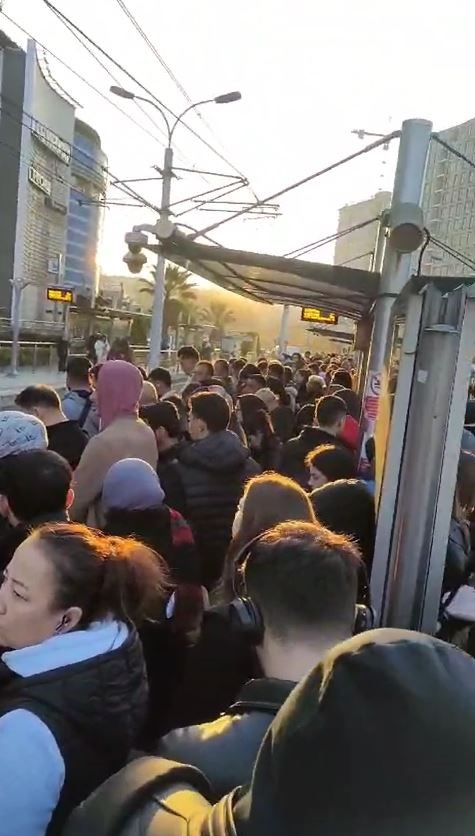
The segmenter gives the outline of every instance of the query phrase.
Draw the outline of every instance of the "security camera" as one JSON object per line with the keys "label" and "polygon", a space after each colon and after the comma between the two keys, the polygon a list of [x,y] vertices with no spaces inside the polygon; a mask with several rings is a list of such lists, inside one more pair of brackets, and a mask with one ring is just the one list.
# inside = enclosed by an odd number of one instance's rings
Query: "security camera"
{"label": "security camera", "polygon": [[126,233],[125,238],[125,242],[128,246],[131,253],[140,253],[141,248],[147,245],[148,241],[147,237],[144,233],[138,232],[132,232]]}
{"label": "security camera", "polygon": [[147,261],[147,257],[141,252],[134,252],[129,251],[124,255],[123,260],[126,264],[130,273],[136,274],[140,273],[143,267]]}

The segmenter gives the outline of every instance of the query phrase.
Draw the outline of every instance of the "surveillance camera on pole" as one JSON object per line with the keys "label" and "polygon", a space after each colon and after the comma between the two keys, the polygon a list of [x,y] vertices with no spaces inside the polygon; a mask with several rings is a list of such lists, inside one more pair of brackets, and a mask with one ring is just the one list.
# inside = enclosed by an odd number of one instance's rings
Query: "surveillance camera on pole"
{"label": "surveillance camera on pole", "polygon": [[135,274],[139,274],[146,263],[147,262],[147,258],[144,253],[140,252],[136,253],[128,251],[124,256],[123,260],[126,264],[130,273]]}
{"label": "surveillance camera on pole", "polygon": [[128,246],[130,253],[139,253],[143,247],[147,245],[148,241],[147,237],[144,233],[137,231],[134,231],[126,233],[125,238],[125,242]]}

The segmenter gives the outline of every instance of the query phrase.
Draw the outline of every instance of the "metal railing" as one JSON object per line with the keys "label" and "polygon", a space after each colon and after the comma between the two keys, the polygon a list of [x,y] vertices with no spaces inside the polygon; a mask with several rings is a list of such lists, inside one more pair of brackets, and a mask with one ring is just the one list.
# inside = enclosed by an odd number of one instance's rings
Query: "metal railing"
{"label": "metal railing", "polygon": [[[19,343],[19,359],[18,368],[25,368],[34,371],[38,368],[45,368],[54,369],[57,365],[58,361],[57,356],[56,343],[47,341],[35,341],[21,340]],[[11,340],[0,340],[0,371],[6,371],[10,369],[12,360],[12,348],[13,344]]]}

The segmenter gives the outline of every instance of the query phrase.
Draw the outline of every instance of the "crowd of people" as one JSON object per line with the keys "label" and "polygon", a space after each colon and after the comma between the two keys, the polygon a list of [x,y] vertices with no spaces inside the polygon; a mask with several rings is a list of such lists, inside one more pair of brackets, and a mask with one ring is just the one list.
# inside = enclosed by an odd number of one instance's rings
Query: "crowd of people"
{"label": "crowd of people", "polygon": [[[94,358],[78,356],[68,359],[64,397],[48,386],[30,385],[16,396],[15,409],[0,412],[0,558],[4,581],[0,589],[0,834],[87,836],[164,836],[168,834],[373,836],[469,836],[475,824],[475,799],[469,776],[475,749],[475,660],[446,641],[398,630],[375,630],[369,588],[375,545],[376,522],[372,480],[358,478],[360,402],[352,357],[296,355],[283,359],[209,359],[188,345],[178,351],[182,374],[175,380],[166,368],[155,368],[147,375],[126,356],[111,356],[97,344]],[[465,448],[461,455],[443,590],[451,600],[473,571],[470,523],[475,501],[475,453]]]}

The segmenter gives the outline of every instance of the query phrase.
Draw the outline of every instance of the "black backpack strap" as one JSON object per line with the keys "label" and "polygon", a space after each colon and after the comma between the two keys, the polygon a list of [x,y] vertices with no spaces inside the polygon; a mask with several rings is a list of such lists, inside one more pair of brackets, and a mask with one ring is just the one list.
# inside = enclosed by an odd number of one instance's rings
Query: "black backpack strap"
{"label": "black backpack strap", "polygon": [[63,836],[117,836],[128,820],[154,793],[177,784],[186,784],[204,796],[209,797],[211,793],[209,784],[201,772],[194,767],[180,764],[162,758],[146,756],[136,759],[106,781],[73,812],[63,832]]}
{"label": "black backpack strap", "polygon": [[81,429],[83,428],[92,406],[91,396],[90,394],[85,398],[85,403],[78,419],[78,424]]}

